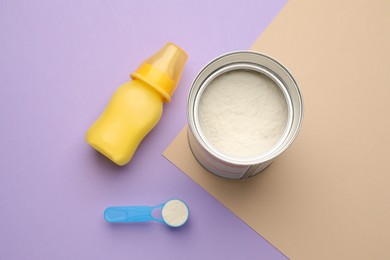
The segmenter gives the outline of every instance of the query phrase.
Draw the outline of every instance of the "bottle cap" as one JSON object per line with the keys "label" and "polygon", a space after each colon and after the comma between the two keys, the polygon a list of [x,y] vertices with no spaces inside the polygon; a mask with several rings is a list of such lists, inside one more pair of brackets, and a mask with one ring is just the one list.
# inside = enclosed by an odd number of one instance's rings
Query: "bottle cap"
{"label": "bottle cap", "polygon": [[170,102],[177,85],[179,83],[184,66],[188,56],[180,47],[174,44],[169,42],[158,52],[154,55],[145,61],[131,76],[134,79],[138,79],[143,81],[158,91],[164,98],[164,102]]}

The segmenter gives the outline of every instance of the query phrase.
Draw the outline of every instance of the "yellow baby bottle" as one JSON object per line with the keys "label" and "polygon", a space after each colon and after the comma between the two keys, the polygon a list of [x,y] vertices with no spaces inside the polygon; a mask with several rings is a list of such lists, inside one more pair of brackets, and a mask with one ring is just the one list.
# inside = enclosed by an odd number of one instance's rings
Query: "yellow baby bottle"
{"label": "yellow baby bottle", "polygon": [[105,110],[88,130],[86,136],[86,140],[91,146],[117,164],[121,166],[129,162],[141,141],[159,121],[161,117],[163,108],[163,102],[170,102],[175,89],[179,81],[188,55],[179,47],[172,43],[167,43],[162,49],[153,56],[146,60],[131,76],[132,80],[121,85],[114,93]]}

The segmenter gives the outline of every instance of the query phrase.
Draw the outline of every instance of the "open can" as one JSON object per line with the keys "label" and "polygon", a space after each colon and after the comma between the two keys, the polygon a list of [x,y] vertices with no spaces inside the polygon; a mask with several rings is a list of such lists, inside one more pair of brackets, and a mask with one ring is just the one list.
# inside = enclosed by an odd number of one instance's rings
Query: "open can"
{"label": "open can", "polygon": [[[213,60],[204,67],[199,73],[192,84],[188,97],[187,104],[187,114],[189,127],[187,132],[189,144],[192,152],[198,162],[206,169],[210,172],[222,177],[234,179],[247,179],[261,172],[269,166],[273,160],[286,150],[291,144],[297,135],[301,126],[303,117],[303,102],[301,94],[297,84],[291,74],[284,66],[274,59],[261,53],[250,51],[238,51],[225,54]],[[265,152],[256,156],[248,158],[237,158],[222,153],[211,145],[202,131],[199,119],[199,107],[200,99],[204,91],[213,80],[224,73],[230,72],[234,70],[245,70],[258,72],[266,76],[274,82],[280,89],[286,99],[288,116],[287,125],[282,136],[279,140],[272,148]]]}

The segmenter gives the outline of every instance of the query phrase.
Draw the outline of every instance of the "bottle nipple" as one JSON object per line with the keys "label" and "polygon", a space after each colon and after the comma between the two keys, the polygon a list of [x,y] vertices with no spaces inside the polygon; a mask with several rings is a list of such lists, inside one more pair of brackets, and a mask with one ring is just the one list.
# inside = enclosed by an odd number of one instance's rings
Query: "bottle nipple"
{"label": "bottle nipple", "polygon": [[151,86],[161,94],[164,98],[164,102],[170,102],[173,94],[180,80],[184,66],[188,56],[180,47],[174,44],[169,42],[159,51],[154,55],[148,59],[130,76],[134,79],[138,79],[143,81]]}

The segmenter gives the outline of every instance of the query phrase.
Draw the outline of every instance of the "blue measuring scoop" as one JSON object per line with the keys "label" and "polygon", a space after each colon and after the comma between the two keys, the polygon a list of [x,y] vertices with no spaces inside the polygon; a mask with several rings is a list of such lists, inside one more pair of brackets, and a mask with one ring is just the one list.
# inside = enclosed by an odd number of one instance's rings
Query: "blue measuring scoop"
{"label": "blue measuring scoop", "polygon": [[[127,206],[109,207],[105,210],[104,215],[105,220],[112,223],[135,222],[142,222],[155,221],[163,223],[171,227],[179,227],[185,224],[189,217],[189,209],[187,205],[182,200],[176,199],[171,199],[164,203],[156,206]],[[160,217],[154,217],[152,214],[153,210],[161,209]]]}

